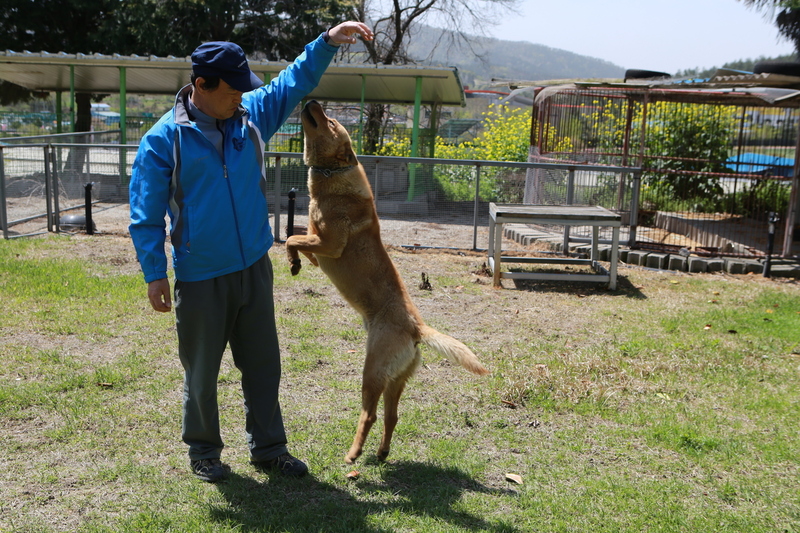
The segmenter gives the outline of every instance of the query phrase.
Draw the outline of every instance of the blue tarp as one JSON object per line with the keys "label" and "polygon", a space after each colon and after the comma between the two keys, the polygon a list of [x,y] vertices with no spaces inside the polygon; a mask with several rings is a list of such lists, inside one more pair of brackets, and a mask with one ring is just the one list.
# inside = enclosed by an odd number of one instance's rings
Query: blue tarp
{"label": "blue tarp", "polygon": [[792,177],[794,166],[794,158],[777,157],[772,155],[755,153],[744,153],[737,156],[730,157],[727,161],[726,166],[731,170],[736,172],[756,174],[763,174],[768,173],[773,176]]}

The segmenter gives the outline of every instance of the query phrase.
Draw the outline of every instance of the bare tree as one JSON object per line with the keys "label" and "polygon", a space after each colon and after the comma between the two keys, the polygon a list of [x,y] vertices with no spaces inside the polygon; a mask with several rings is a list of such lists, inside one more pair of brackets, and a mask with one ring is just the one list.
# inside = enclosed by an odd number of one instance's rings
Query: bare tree
{"label": "bare tree", "polygon": [[[353,6],[353,17],[371,25],[376,36],[373,41],[364,43],[369,63],[386,65],[414,63],[407,51],[408,44],[413,37],[415,28],[422,24],[442,28],[445,41],[439,43],[464,46],[475,54],[467,35],[486,36],[486,29],[495,24],[499,17],[515,12],[521,0],[360,0]],[[367,110],[364,152],[373,153],[378,149],[387,116],[387,106],[379,104],[370,104]]]}

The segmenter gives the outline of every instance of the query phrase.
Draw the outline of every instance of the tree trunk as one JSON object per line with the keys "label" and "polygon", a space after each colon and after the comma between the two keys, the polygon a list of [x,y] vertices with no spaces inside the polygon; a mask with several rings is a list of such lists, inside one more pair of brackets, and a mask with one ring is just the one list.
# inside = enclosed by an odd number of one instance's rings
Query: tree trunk
{"label": "tree trunk", "polygon": [[[76,107],[75,124],[75,132],[86,132],[91,131],[91,93],[76,93],[75,98]],[[65,172],[80,174],[83,170],[86,160],[86,149],[83,147],[77,147],[70,150],[67,160],[64,167]],[[88,136],[81,136],[73,139],[72,142],[83,143],[88,142]]]}
{"label": "tree trunk", "polygon": [[[59,195],[69,203],[83,199],[85,193],[84,184],[90,180],[90,173],[87,164],[88,147],[83,146],[74,146],[69,149],[69,153],[59,178]],[[91,131],[91,93],[76,93],[75,97],[76,103],[75,126],[75,133]],[[89,136],[83,135],[72,138],[71,143],[84,144],[89,142]]]}
{"label": "tree trunk", "polygon": [[382,145],[381,141],[383,136],[383,125],[386,112],[386,106],[382,104],[369,104],[367,107],[367,114],[364,135],[365,140],[364,145],[364,153],[374,155],[380,149]]}

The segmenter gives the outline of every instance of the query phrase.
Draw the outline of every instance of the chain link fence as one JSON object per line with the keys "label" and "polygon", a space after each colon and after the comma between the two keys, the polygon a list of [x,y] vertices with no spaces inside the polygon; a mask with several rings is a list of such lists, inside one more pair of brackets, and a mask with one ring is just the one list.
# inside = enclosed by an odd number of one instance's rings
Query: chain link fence
{"label": "chain link fence", "polygon": [[[626,203],[619,211],[629,219],[633,208],[632,182],[618,176],[631,175],[632,169],[622,168],[378,156],[359,156],[373,190],[385,241],[387,245],[466,249],[484,249],[488,243],[488,202],[526,203],[526,192],[537,186],[532,170],[548,172],[557,184],[551,188],[550,202],[575,203],[596,198],[597,178],[582,180],[575,176],[617,175],[616,183],[624,183]],[[83,214],[87,205],[127,203],[131,168],[138,147],[134,145],[64,143],[23,143],[18,140],[17,145],[0,145],[0,214],[5,239],[63,229],[58,220],[68,214]],[[267,152],[268,202],[276,238],[281,242],[287,235],[289,192],[294,189],[296,195],[293,225],[307,225],[308,196],[307,171],[300,153]],[[572,237],[578,240],[590,237],[589,229],[573,228]],[[128,220],[121,220],[116,230],[125,232]],[[560,228],[546,228],[556,236],[560,235]]]}
{"label": "chain link fence", "polygon": [[[790,255],[791,204],[800,109],[778,107],[779,103],[763,101],[737,101],[735,93],[651,89],[636,85],[624,87],[572,86],[545,89],[536,100],[534,118],[536,142],[531,149],[529,161],[591,163],[642,167],[642,174],[637,219],[630,222],[640,228],[634,246],[647,250],[676,251],[685,248],[700,254],[753,257],[763,257],[768,244],[770,221],[777,215],[783,222],[777,225],[776,241],[784,243],[784,255]],[[627,198],[606,198],[608,176],[597,176],[599,198],[575,199],[577,203],[626,204]],[[535,194],[534,203],[547,202],[554,186],[545,184]],[[550,184],[545,175],[540,183]],[[800,238],[795,228],[794,242]]]}
{"label": "chain link fence", "polygon": [[0,145],[0,221],[5,238],[60,230],[59,221],[62,215],[86,208],[87,200],[90,205],[99,202],[124,203],[128,201],[127,186],[135,153],[138,147],[129,145],[68,143],[38,144],[27,138],[26,142],[17,141],[14,145]]}
{"label": "chain link fence", "polygon": [[[547,200],[552,205],[579,204],[578,200],[597,199],[597,176],[616,176],[608,181],[623,189],[620,195],[627,202],[618,209],[611,205],[602,205],[621,213],[625,220],[635,219],[638,178],[638,169],[617,167],[398,157],[361,155],[359,159],[364,167],[372,189],[386,244],[405,246],[468,249],[483,249],[488,245],[489,203],[517,204],[530,203],[527,191],[537,188],[537,172],[547,173],[550,183],[555,183]],[[286,233],[277,234],[278,228],[285,232],[291,223],[280,218],[287,212],[289,192],[295,190],[295,223],[305,224],[308,206],[307,169],[301,160],[301,154],[268,152],[267,177],[274,194],[269,201],[273,213],[277,213],[276,237],[285,238]],[[591,228],[572,227],[570,238],[581,242],[591,240]],[[555,237],[563,236],[563,227],[542,227]],[[388,231],[402,222],[403,231]],[[594,176],[594,179],[578,180],[575,176]],[[626,230],[624,239],[634,234]]]}

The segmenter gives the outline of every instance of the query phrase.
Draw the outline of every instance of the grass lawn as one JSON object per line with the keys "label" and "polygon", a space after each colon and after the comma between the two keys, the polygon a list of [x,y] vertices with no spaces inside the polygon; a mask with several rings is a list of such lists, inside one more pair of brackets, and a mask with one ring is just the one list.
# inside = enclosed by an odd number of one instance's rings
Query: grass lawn
{"label": "grass lawn", "polygon": [[[342,461],[355,430],[360,403],[360,375],[365,338],[358,319],[319,270],[306,264],[298,277],[290,277],[281,246],[274,249],[277,318],[283,351],[282,405],[292,453],[308,462],[312,474],[300,480],[259,473],[248,463],[238,370],[226,354],[218,385],[226,461],[234,468],[230,481],[216,485],[200,482],[189,473],[185,446],[180,440],[182,377],[172,314],[153,313],[129,241],[114,235],[19,239],[0,243],[0,448],[0,532],[414,532],[649,531],[800,532],[800,286],[796,281],[718,274],[676,274],[621,267],[619,291],[581,283],[505,283],[496,290],[482,271],[483,255],[390,251],[426,321],[471,346],[493,374],[479,379],[429,352],[400,402],[400,419],[388,462],[375,460],[381,424],[373,429],[364,455],[354,467]],[[423,272],[429,277],[432,291],[417,288]]]}

